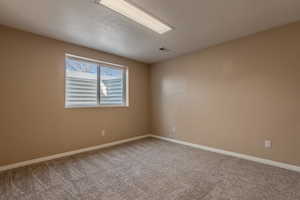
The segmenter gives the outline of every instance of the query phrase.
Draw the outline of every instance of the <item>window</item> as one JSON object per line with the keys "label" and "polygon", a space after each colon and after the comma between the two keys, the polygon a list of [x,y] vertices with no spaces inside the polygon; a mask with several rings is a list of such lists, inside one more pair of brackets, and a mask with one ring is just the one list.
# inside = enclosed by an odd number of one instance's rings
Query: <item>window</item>
{"label": "window", "polygon": [[65,107],[86,107],[109,106],[128,106],[127,89],[127,68],[122,66],[116,65],[111,64],[99,61],[92,60],[70,55],[67,54],[65,64]]}

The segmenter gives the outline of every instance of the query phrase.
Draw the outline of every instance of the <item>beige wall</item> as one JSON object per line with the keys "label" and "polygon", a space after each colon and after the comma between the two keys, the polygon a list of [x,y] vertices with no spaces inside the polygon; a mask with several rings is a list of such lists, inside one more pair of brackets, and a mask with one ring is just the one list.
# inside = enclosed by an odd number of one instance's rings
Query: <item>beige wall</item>
{"label": "beige wall", "polygon": [[[3,165],[82,148],[149,133],[150,129],[149,118],[149,66],[127,59],[111,55],[55,40],[0,26],[0,113],[0,165]],[[64,57],[66,52],[77,55],[125,65],[129,67],[130,83],[130,108],[104,108],[82,109],[64,109]],[[101,131],[104,127],[108,135],[102,138]]]}
{"label": "beige wall", "polygon": [[[284,162],[300,165],[300,36],[300,22],[275,29],[206,49],[202,51],[151,66],[152,111],[149,107],[149,69],[147,65],[124,58],[20,31],[0,26],[0,132],[0,165],[8,164],[109,142],[149,133],[150,127],[149,113],[152,112],[152,133],[176,138],[181,140]],[[64,56],[65,52],[77,55],[127,65],[130,73],[130,108],[64,109]],[[273,149],[265,149],[263,145],[265,139],[273,140]],[[107,129],[106,137],[101,137],[101,129]],[[176,133],[172,134],[172,128],[176,128]]]}
{"label": "beige wall", "polygon": [[[300,27],[300,23],[290,24],[290,25],[219,45],[202,51],[157,64],[152,66],[151,74],[152,90],[152,119],[153,133],[171,137],[194,143],[274,160],[288,163],[300,165]],[[273,149],[264,149],[264,142],[267,138],[273,141]],[[172,135],[172,127],[176,127],[176,133]]]}

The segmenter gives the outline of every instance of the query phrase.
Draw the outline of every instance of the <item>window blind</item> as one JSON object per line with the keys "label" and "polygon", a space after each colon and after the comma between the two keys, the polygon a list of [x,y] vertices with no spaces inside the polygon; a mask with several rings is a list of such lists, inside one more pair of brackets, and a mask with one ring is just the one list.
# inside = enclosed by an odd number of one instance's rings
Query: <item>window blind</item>
{"label": "window blind", "polygon": [[122,104],[124,100],[123,97],[124,97],[123,76],[123,71],[119,69],[114,69],[107,67],[102,67],[100,68],[101,72],[101,77],[100,75],[101,81],[100,83],[101,89],[100,104],[104,104],[117,105]]}
{"label": "window blind", "polygon": [[80,107],[104,105],[107,106],[126,105],[126,80],[127,76],[126,69],[104,66],[99,63],[91,62],[79,59],[76,59],[71,57],[67,57],[66,60],[65,97],[65,103],[66,107],[71,107],[73,106]]}

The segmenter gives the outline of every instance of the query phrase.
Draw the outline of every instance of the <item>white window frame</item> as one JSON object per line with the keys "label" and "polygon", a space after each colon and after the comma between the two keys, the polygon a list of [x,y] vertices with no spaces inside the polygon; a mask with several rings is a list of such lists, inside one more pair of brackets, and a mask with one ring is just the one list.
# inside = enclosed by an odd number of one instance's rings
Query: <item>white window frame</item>
{"label": "white window frame", "polygon": [[[66,109],[73,108],[92,108],[119,107],[129,107],[129,68],[126,66],[118,64],[111,63],[95,59],[92,59],[67,53],[65,54],[64,73],[65,73],[64,80],[65,85],[64,86],[64,93],[65,91],[64,100],[64,104]],[[71,58],[80,60],[84,61],[93,62],[101,65],[101,66],[124,70],[123,85],[125,85],[124,91],[123,101],[125,101],[125,103],[121,105],[101,104],[98,101],[97,105],[67,105],[66,98],[67,91],[66,90],[66,82],[67,78],[66,67],[66,60],[67,58]]]}

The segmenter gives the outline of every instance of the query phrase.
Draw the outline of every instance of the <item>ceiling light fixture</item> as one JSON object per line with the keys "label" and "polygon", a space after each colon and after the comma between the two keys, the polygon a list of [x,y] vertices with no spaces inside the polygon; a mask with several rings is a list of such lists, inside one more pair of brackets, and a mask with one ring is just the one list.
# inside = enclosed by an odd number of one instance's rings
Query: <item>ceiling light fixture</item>
{"label": "ceiling light fixture", "polygon": [[127,2],[123,0],[98,0],[97,3],[105,6],[119,13],[124,16],[125,16],[134,21],[160,34],[163,34],[171,30],[172,30],[172,28],[155,18],[138,8]]}

